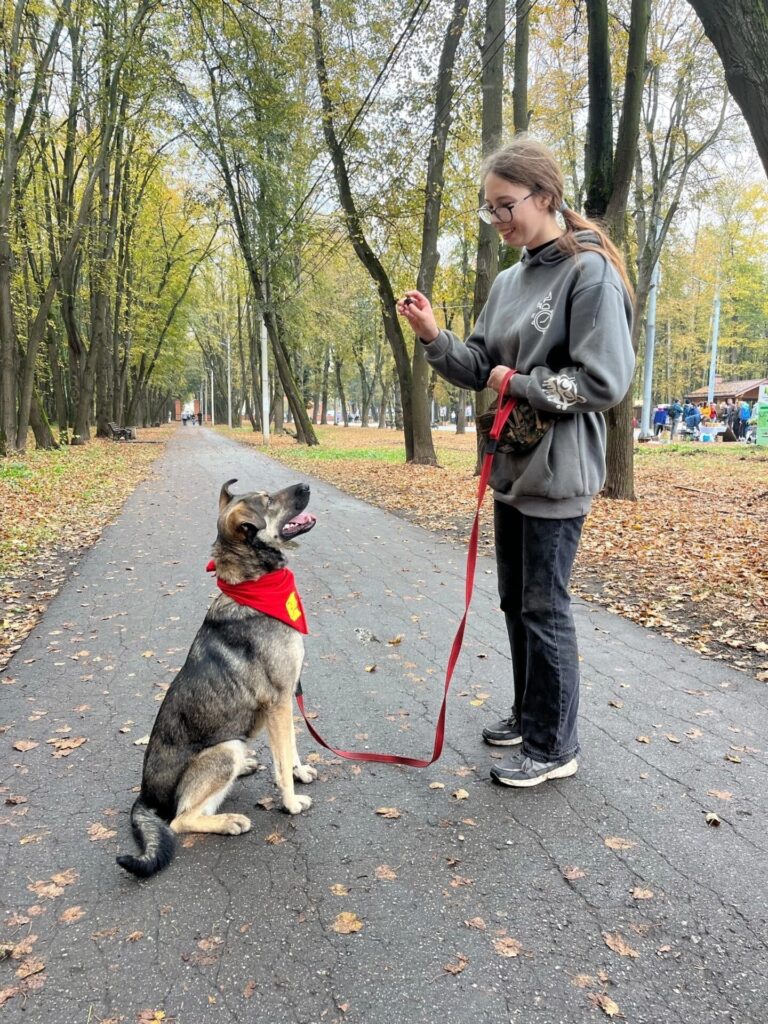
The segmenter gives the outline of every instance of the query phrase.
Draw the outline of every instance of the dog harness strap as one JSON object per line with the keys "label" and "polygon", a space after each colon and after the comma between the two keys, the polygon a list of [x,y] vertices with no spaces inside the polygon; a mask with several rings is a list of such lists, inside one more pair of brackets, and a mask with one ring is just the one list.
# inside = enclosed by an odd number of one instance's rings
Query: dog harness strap
{"label": "dog harness strap", "polygon": [[[403,765],[416,768],[427,767],[439,759],[443,749],[448,692],[461,649],[470,605],[473,593],[478,543],[480,512],[492,468],[493,452],[486,449],[478,485],[477,506],[468,547],[465,586],[465,609],[452,644],[446,672],[443,698],[437,722],[432,757],[428,760],[388,754],[340,750],[330,745],[321,737],[307,717],[304,706],[303,690],[300,681],[296,690],[297,704],[310,734],[316,742],[339,757],[350,760]],[[497,440],[506,421],[516,404],[516,399],[508,397],[499,403],[490,434],[491,439]],[[516,371],[511,369],[504,377],[500,395],[505,397],[509,382]]]}

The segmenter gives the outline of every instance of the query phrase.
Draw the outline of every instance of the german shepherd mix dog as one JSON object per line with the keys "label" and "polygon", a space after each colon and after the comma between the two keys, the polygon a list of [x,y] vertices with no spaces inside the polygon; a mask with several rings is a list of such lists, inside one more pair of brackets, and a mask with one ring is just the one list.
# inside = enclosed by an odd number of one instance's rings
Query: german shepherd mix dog
{"label": "german shepherd mix dog", "polygon": [[[141,851],[140,856],[122,855],[116,863],[136,876],[148,877],[165,867],[174,855],[176,834],[205,832],[236,835],[250,830],[251,820],[240,813],[215,813],[237,777],[254,773],[259,763],[245,743],[266,727],[276,778],[286,812],[296,814],[311,807],[311,798],[294,792],[294,778],[308,784],[318,776],[314,768],[300,763],[294,732],[292,698],[300,676],[304,653],[303,635],[294,627],[220,593],[215,597],[183,665],[171,685],[160,708],[145,753],[141,791],[131,810],[132,831]],[[218,534],[213,550],[217,575],[224,586],[252,581],[285,567],[285,550],[294,538],[314,527],[316,518],[304,511],[309,501],[310,487],[301,483],[271,495],[261,492],[232,495],[229,480],[222,488],[219,501]]]}

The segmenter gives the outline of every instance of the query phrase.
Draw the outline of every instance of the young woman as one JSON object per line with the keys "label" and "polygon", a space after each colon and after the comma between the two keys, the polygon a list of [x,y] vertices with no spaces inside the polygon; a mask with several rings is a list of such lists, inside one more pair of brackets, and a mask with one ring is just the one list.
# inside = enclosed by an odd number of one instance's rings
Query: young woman
{"label": "young woman", "polygon": [[499,592],[510,640],[514,683],[514,702],[510,716],[482,731],[488,744],[519,748],[516,754],[490,769],[493,780],[512,787],[526,787],[577,773],[579,661],[568,587],[585,517],[605,477],[605,426],[602,413],[620,401],[629,389],[635,362],[631,339],[632,299],[621,255],[598,226],[571,211],[563,201],[564,178],[550,150],[532,139],[519,137],[483,161],[485,203],[478,212],[482,220],[495,226],[505,244],[524,249],[519,263],[498,275],[472,333],[464,344],[451,332],[438,328],[429,300],[417,291],[409,291],[397,307],[423,344],[428,362],[453,385],[478,391],[488,387],[498,392],[509,368],[515,370],[507,392],[554,421],[535,446],[521,454],[496,452],[490,484],[494,494],[494,520]]}

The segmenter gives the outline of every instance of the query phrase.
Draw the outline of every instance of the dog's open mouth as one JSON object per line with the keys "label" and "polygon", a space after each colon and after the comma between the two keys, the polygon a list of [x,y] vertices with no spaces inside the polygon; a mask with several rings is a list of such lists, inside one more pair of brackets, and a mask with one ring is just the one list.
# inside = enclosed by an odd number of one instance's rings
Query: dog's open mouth
{"label": "dog's open mouth", "polygon": [[280,532],[283,539],[291,539],[312,529],[317,521],[316,517],[310,513],[302,512],[291,519],[283,525]]}

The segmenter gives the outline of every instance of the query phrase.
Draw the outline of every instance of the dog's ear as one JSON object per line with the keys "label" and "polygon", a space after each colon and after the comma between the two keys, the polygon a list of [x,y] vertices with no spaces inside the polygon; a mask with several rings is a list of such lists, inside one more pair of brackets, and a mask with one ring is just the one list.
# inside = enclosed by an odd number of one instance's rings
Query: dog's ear
{"label": "dog's ear", "polygon": [[234,496],[229,489],[231,485],[237,482],[237,477],[229,480],[222,486],[219,499],[219,511],[222,512],[230,502]]}
{"label": "dog's ear", "polygon": [[266,520],[260,512],[245,501],[240,501],[233,506],[227,515],[225,521],[225,530],[232,537],[245,537],[246,540],[250,540],[254,534],[266,527]]}

